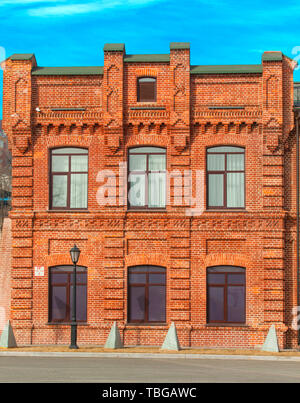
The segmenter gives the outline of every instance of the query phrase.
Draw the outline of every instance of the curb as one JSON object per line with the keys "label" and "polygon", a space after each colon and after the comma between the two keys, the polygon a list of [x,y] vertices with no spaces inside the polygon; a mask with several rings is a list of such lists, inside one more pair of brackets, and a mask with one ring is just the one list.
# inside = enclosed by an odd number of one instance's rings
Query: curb
{"label": "curb", "polygon": [[0,351],[0,356],[29,357],[56,358],[120,358],[159,359],[205,359],[234,360],[247,360],[270,361],[275,361],[300,362],[300,357],[290,356],[264,356],[232,355],[195,354],[176,354],[138,353],[82,353],[78,352],[74,353],[60,352],[20,352]]}

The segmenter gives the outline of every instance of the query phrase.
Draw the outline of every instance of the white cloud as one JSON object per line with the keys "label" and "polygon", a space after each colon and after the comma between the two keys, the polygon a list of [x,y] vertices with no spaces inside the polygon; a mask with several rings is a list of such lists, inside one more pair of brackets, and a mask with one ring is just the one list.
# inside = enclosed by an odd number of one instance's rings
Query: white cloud
{"label": "white cloud", "polygon": [[64,16],[80,14],[84,14],[111,9],[119,7],[127,8],[143,6],[163,0],[103,0],[101,1],[95,1],[87,3],[77,3],[62,5],[36,8],[32,8],[27,11],[30,16],[40,17],[59,16]]}

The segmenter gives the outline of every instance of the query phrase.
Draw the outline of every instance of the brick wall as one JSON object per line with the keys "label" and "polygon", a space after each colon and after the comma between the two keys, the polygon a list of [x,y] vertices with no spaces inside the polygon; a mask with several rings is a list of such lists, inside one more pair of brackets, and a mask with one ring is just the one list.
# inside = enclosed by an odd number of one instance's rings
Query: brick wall
{"label": "brick wall", "polygon": [[[105,50],[103,75],[29,75],[36,64],[34,57],[24,61],[7,60],[4,76],[4,103],[3,126],[9,138],[13,156],[13,210],[11,214],[13,240],[11,317],[18,342],[25,344],[69,343],[69,326],[48,324],[48,270],[51,266],[70,264],[69,250],[75,241],[82,251],[79,264],[88,267],[88,324],[78,327],[79,344],[103,344],[115,319],[127,345],[160,345],[171,322],[175,322],[183,346],[253,347],[262,343],[271,324],[276,325],[281,347],[296,346],[296,332],[291,329],[291,308],[296,304],[295,199],[295,151],[292,108],[292,70],[289,58],[263,60],[261,72],[237,73],[191,74],[189,48],[172,47],[170,51],[170,62],[124,62],[125,49]],[[246,209],[241,211],[206,211],[206,183],[202,182],[204,212],[200,215],[187,214],[186,207],[192,207],[190,199],[183,201],[179,197],[182,184],[171,181],[170,200],[165,212],[157,211],[132,212],[122,201],[126,192],[126,180],[121,177],[119,163],[127,161],[129,147],[138,145],[150,145],[167,148],[167,169],[179,173],[190,170],[190,194],[195,197],[195,171],[206,171],[206,150],[207,146],[230,145],[245,147],[246,165]],[[80,145],[89,149],[89,177],[88,212],[49,212],[49,148]],[[246,268],[246,326],[206,326],[206,268],[215,265],[238,265]],[[127,285],[128,267],[141,264],[160,265],[167,269],[167,325],[153,326],[137,326],[127,323]],[[97,193],[102,181],[97,174],[101,169],[116,174],[116,205],[98,206]],[[136,102],[137,78],[146,75],[157,77],[157,103],[149,105]],[[33,266],[45,266],[45,276],[34,277]],[[85,112],[51,109],[85,107]]]}
{"label": "brick wall", "polygon": [[0,264],[0,332],[3,330],[4,326],[9,318],[10,314],[11,287],[11,255],[12,247],[11,224],[11,220],[5,217],[2,230],[0,234],[0,253],[1,257]]}

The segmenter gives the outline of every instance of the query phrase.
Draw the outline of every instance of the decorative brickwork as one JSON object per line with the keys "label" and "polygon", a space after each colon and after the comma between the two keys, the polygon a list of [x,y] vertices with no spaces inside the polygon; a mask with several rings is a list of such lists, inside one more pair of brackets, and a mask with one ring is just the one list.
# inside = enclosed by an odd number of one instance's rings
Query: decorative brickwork
{"label": "decorative brickwork", "polygon": [[[75,242],[82,250],[79,263],[88,270],[87,323],[78,327],[78,344],[104,344],[115,320],[125,345],[161,345],[171,322],[175,323],[181,346],[253,347],[262,344],[271,324],[275,324],[280,347],[297,347],[296,331],[292,329],[292,308],[297,305],[296,282],[296,245],[295,138],[293,130],[293,85],[291,61],[285,55],[281,58],[263,57],[262,65],[246,71],[225,69],[211,70],[191,69],[189,46],[178,44],[170,48],[170,55],[146,55],[126,56],[124,46],[105,46],[104,51],[104,67],[86,74],[70,71],[39,74],[34,56],[25,60],[7,59],[4,73],[3,128],[8,135],[13,157],[12,203],[13,209],[10,215],[12,226],[11,304],[10,316],[18,344],[68,344],[70,336],[70,325],[48,323],[49,287],[49,267],[71,264],[69,250]],[[165,210],[131,211],[126,204],[127,170],[124,178],[120,164],[128,161],[128,148],[138,146],[164,147],[167,151],[167,170],[174,174],[168,194],[169,202]],[[58,147],[79,147],[88,149],[89,170],[88,187],[88,209],[81,211],[51,211],[49,201],[49,150]],[[206,167],[206,147],[225,146],[245,147],[245,209],[231,210],[207,210]],[[207,268],[220,265],[238,266],[246,269],[246,321],[244,325],[207,324]],[[137,265],[157,265],[166,268],[166,323],[149,325],[128,323],[128,268]],[[157,98],[155,103],[137,102],[137,78],[146,76],[156,77],[157,82]],[[191,196],[196,197],[195,179],[197,170],[203,173],[201,214],[189,212],[193,206],[191,197],[181,199],[183,189]],[[114,203],[98,204],[99,187],[113,176],[109,196]],[[44,267],[44,276],[35,276],[35,267]],[[189,171],[185,183],[174,180]],[[103,177],[99,172],[109,172],[108,177]]]}

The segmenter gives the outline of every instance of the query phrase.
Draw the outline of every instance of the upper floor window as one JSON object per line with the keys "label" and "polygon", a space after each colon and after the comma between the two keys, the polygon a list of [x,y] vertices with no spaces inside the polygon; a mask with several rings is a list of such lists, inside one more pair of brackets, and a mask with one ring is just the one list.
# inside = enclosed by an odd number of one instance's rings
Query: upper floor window
{"label": "upper floor window", "polygon": [[166,202],[166,149],[155,147],[138,147],[129,150],[129,162],[128,193],[128,199],[130,207],[135,208],[165,208]]}
{"label": "upper floor window", "polygon": [[88,150],[79,148],[60,148],[51,150],[50,161],[50,208],[55,209],[87,209],[88,180]]}
{"label": "upper floor window", "polygon": [[[58,266],[50,268],[49,275],[49,322],[71,322],[72,302],[73,272],[73,266]],[[76,271],[76,320],[80,322],[86,322],[87,318],[87,271],[85,267],[77,266]]]}
{"label": "upper floor window", "polygon": [[245,323],[246,302],[245,285],[245,269],[241,267],[229,266],[215,266],[207,269],[207,315],[208,323]]}
{"label": "upper floor window", "polygon": [[140,102],[156,102],[156,79],[151,77],[144,77],[138,79],[137,90],[137,101]]}
{"label": "upper floor window", "polygon": [[207,149],[207,185],[208,189],[207,198],[207,204],[208,208],[245,208],[245,148],[228,146],[220,146],[218,147],[212,147]]}

